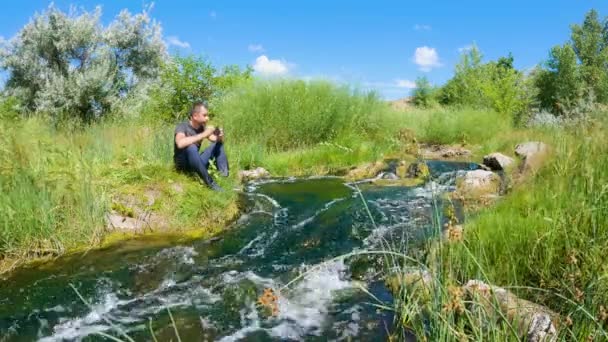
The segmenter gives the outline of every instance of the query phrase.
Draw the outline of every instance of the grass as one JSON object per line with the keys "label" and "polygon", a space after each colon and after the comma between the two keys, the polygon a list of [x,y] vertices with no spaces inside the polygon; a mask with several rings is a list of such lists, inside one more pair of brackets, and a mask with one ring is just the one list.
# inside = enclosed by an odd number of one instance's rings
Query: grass
{"label": "grass", "polygon": [[496,135],[482,144],[482,150],[494,146],[516,146],[513,142],[525,137],[546,142],[553,148],[552,157],[538,173],[516,185],[512,191],[495,206],[474,214],[466,224],[463,242],[431,245],[424,263],[434,274],[435,283],[429,296],[421,299],[413,290],[399,293],[396,308],[404,327],[432,341],[475,340],[520,340],[523,336],[514,332],[515,327],[484,313],[471,311],[456,290],[472,278],[508,289],[520,297],[545,306],[559,314],[559,340],[603,340],[608,338],[608,268],[605,262],[605,252],[608,247],[608,233],[606,226],[608,211],[608,156],[605,112],[593,124],[549,131],[513,130]]}
{"label": "grass", "polygon": [[[68,123],[56,129],[43,119],[9,119],[1,121],[0,153],[0,262],[58,255],[86,246],[99,246],[106,240],[116,240],[117,236],[106,229],[105,215],[111,209],[129,218],[155,218],[154,224],[145,225],[139,230],[184,231],[196,229],[215,234],[238,214],[238,194],[232,190],[216,195],[200,184],[197,178],[177,173],[173,170],[172,155],[173,125],[149,122],[143,113],[135,120],[107,121],[84,127]],[[257,83],[238,90],[238,96],[228,96],[215,111],[220,113],[211,123],[225,127],[227,134],[226,146],[233,173],[230,178],[219,178],[220,186],[229,189],[238,187],[237,170],[263,166],[276,176],[337,174],[364,162],[374,161],[399,149],[399,141],[393,138],[396,127],[388,125],[389,118],[399,115],[373,95],[361,94],[323,82],[284,81],[280,82]]]}

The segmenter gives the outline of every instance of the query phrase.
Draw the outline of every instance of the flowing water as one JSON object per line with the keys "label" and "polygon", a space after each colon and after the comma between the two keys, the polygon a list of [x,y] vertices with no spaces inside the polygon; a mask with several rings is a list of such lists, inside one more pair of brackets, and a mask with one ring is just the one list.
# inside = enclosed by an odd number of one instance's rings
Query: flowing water
{"label": "flowing water", "polygon": [[[51,263],[17,270],[0,282],[0,341],[102,341],[104,333],[125,340],[148,341],[152,340],[151,328],[159,341],[177,340],[173,326],[177,328],[182,341],[364,340],[386,340],[393,324],[392,314],[369,303],[377,303],[366,291],[390,306],[392,299],[380,276],[386,266],[385,258],[357,256],[350,258],[334,258],[351,252],[394,248],[411,253],[436,232],[433,218],[441,205],[440,194],[453,190],[455,174],[460,170],[476,168],[473,163],[428,162],[434,179],[418,187],[381,187],[363,183],[356,186],[338,178],[282,179],[249,184],[243,196],[245,211],[239,219],[217,239],[180,244],[169,241],[133,240],[109,248],[61,258]],[[272,289],[265,307],[258,302],[266,289]],[[305,272],[304,276],[286,287],[289,282]]]}

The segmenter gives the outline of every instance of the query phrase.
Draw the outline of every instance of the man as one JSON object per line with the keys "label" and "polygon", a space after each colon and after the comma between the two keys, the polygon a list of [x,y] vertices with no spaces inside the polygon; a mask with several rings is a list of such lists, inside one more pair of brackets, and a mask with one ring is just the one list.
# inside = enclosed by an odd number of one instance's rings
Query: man
{"label": "man", "polygon": [[[223,144],[224,135],[222,131],[206,124],[209,120],[209,112],[204,103],[198,102],[194,104],[190,113],[190,119],[177,125],[175,130],[174,151],[174,161],[176,169],[180,171],[192,172],[196,172],[207,186],[216,191],[222,191],[222,189],[212,178],[208,172],[209,162],[213,159],[218,170],[222,176],[228,176],[229,172],[228,163]],[[211,145],[200,154],[199,151],[201,144],[204,139],[211,141]]]}

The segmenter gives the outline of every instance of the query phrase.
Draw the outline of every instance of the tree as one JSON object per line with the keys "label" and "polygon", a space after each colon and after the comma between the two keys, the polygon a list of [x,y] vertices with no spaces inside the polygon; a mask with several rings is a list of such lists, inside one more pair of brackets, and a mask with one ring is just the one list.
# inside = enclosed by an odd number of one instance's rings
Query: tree
{"label": "tree", "polygon": [[556,46],[551,49],[548,61],[546,63],[546,69],[541,70],[536,77],[536,83],[539,90],[539,98],[542,108],[551,108],[555,114],[566,115],[578,102],[583,96],[584,82],[580,72],[576,54],[573,46],[569,44],[561,46]]}
{"label": "tree", "polygon": [[431,106],[434,100],[433,97],[434,89],[426,77],[418,77],[415,82],[416,86],[413,92],[413,102],[416,106],[425,108]]}
{"label": "tree", "polygon": [[103,27],[100,22],[101,11],[99,7],[93,12],[71,10],[67,14],[51,5],[44,13],[35,16],[0,52],[0,67],[9,73],[5,92],[19,100],[24,115],[39,113],[48,114],[57,119],[76,117],[87,123],[106,114],[133,89],[143,83],[156,79],[162,62],[166,56],[160,25],[151,20],[147,8],[140,14],[132,15],[124,9],[108,27]]}
{"label": "tree", "polygon": [[167,121],[174,121],[186,117],[194,101],[212,101],[226,91],[241,83],[251,79],[252,69],[248,66],[244,71],[234,65],[227,66],[218,71],[211,63],[202,57],[192,56],[174,56],[163,65],[159,81],[152,91],[152,102],[150,111],[161,119]]}
{"label": "tree", "polygon": [[586,14],[585,19],[582,25],[571,25],[571,37],[573,50],[581,63],[580,71],[580,75],[585,85],[585,92],[588,97],[591,91],[593,95],[597,97],[598,101],[604,103],[608,102],[608,94],[606,86],[608,75],[608,21],[604,19],[604,25],[600,22],[598,12],[593,9]]}

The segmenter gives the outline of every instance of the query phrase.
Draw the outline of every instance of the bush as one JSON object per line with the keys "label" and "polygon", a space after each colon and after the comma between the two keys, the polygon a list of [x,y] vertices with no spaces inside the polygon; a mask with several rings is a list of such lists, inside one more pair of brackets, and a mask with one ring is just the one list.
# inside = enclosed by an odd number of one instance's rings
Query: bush
{"label": "bush", "polygon": [[187,118],[193,103],[199,101],[214,101],[225,92],[239,84],[250,81],[252,71],[249,67],[242,71],[238,66],[226,66],[219,71],[203,58],[192,56],[183,57],[175,56],[162,66],[159,83],[152,88],[151,95],[151,101],[147,111],[163,121],[174,122],[178,120]]}
{"label": "bush", "polygon": [[331,141],[341,136],[353,134],[359,137],[369,137],[379,132],[382,115],[389,107],[373,93],[363,94],[351,91],[348,87],[339,87],[324,81],[314,81],[310,82],[286,80],[278,81],[259,81],[237,89],[229,94],[218,104],[216,110],[220,122],[226,128],[227,134],[242,143],[254,143],[279,151]]}
{"label": "bush", "polygon": [[445,105],[454,105],[480,109],[490,109],[499,113],[514,116],[527,109],[531,102],[524,79],[523,74],[513,68],[513,56],[503,57],[496,62],[482,63],[482,57],[478,48],[474,47],[462,54],[460,63],[456,67],[455,75],[439,90],[439,101]]}
{"label": "bush", "polygon": [[162,40],[160,26],[151,20],[147,11],[133,16],[124,9],[108,27],[103,27],[100,22],[101,12],[99,7],[93,12],[71,12],[66,14],[51,5],[44,13],[37,15],[5,46],[0,51],[0,67],[8,72],[9,76],[5,86],[8,94],[17,98],[22,105],[22,115],[45,113],[57,120],[75,117],[85,122],[89,122],[109,113],[137,84],[156,79],[162,61],[165,57],[165,46]]}
{"label": "bush", "polygon": [[416,80],[416,87],[413,92],[413,101],[414,105],[418,107],[427,108],[431,106],[436,103],[436,90],[430,83],[426,77],[421,77]]}

